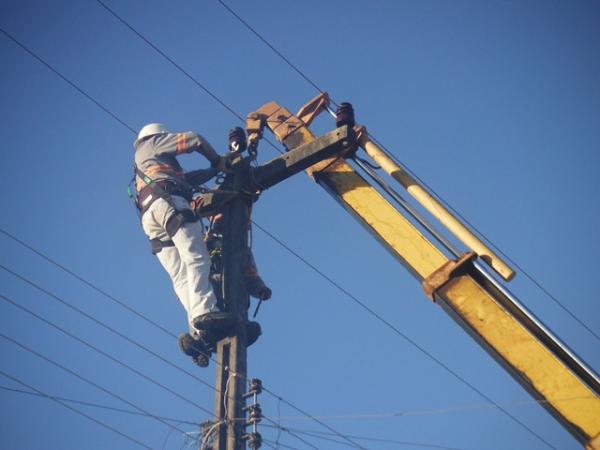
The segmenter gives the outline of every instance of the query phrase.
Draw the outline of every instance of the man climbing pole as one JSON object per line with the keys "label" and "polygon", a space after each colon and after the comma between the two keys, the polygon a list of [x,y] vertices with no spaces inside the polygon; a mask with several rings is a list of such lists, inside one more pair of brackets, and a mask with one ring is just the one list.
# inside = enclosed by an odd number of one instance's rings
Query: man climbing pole
{"label": "man climbing pole", "polygon": [[[134,143],[135,153],[136,186],[138,191],[138,205],[140,209],[142,226],[152,245],[152,250],[172,280],[175,292],[186,311],[192,337],[200,330],[208,332],[227,329],[234,324],[234,318],[230,313],[219,310],[209,277],[211,262],[203,237],[203,226],[190,207],[194,185],[202,175],[210,177],[226,169],[228,158],[217,154],[213,147],[200,135],[194,132],[170,133],[163,124],[153,123],[143,127]],[[176,156],[197,151],[210,162],[212,168],[205,171],[184,172]]]}
{"label": "man climbing pole", "polygon": [[[142,226],[151,243],[152,253],[156,255],[171,278],[175,292],[187,313],[190,332],[179,335],[179,346],[185,354],[191,356],[198,365],[206,366],[217,341],[230,334],[234,327],[236,318],[228,312],[224,311],[220,284],[219,263],[221,254],[216,233],[222,233],[218,224],[223,215],[219,213],[210,220],[211,225],[207,237],[212,255],[208,252],[204,237],[204,231],[196,210],[203,202],[202,195],[192,196],[198,192],[198,187],[219,173],[228,171],[229,156],[219,156],[212,146],[200,135],[194,132],[170,133],[163,124],[152,123],[145,126],[140,132],[135,142],[135,180],[138,193],[137,204],[141,214]],[[247,283],[250,295],[264,301],[271,297],[271,291],[264,283],[258,274],[252,253],[248,248],[248,255],[242,263],[247,273]],[[175,157],[190,152],[200,152],[211,164],[211,168],[185,172]],[[256,341],[262,332],[257,322],[247,321],[246,326],[249,345]]]}

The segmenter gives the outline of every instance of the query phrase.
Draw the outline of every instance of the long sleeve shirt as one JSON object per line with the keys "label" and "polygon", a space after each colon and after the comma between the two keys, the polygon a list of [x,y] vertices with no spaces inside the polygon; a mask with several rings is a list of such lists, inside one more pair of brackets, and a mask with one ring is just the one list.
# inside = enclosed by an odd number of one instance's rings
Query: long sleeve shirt
{"label": "long sleeve shirt", "polygon": [[[196,151],[205,156],[214,166],[219,162],[219,156],[210,143],[199,134],[189,131],[190,132],[157,134],[135,142],[135,164],[144,174],[153,180],[171,180],[180,184],[185,185],[184,171],[176,158],[179,155]],[[147,184],[138,176],[136,182],[138,192]]]}

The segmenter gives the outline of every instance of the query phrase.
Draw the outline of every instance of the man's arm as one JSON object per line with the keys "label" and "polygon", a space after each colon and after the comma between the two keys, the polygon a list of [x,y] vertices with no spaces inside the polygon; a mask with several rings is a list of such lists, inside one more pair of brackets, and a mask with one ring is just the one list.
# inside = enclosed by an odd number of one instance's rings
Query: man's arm
{"label": "man's arm", "polygon": [[197,133],[189,131],[180,133],[170,133],[162,135],[157,139],[156,146],[159,154],[169,154],[175,156],[193,152],[197,152],[203,155],[211,164],[214,167],[218,165],[221,159],[219,155],[207,140]]}

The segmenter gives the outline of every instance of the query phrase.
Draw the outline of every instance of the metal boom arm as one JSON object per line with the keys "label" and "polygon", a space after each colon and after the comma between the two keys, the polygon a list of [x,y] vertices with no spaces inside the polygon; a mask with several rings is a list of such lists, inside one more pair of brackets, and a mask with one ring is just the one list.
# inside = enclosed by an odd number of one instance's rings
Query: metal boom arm
{"label": "metal boom arm", "polygon": [[[307,170],[308,174],[348,211],[422,283],[428,296],[437,303],[489,353],[583,445],[590,449],[600,450],[600,382],[597,376],[552,335],[545,327],[499,284],[474,264],[476,253],[467,253],[457,260],[450,259],[416,227],[393,206],[342,157],[338,155],[316,164]],[[326,96],[320,95],[303,108],[297,116],[272,101],[258,111],[282,143],[290,150],[313,142],[316,138],[306,125],[315,117],[314,109],[306,106],[318,104],[321,109]],[[311,116],[305,123],[302,119],[302,112],[311,109]]]}

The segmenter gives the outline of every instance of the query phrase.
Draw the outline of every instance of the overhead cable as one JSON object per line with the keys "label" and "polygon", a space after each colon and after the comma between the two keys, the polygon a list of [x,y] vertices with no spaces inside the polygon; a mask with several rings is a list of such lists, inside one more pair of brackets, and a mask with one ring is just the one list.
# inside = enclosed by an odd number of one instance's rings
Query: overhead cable
{"label": "overhead cable", "polygon": [[[170,63],[196,85],[228,111],[244,123],[246,122],[244,117],[227,104],[209,89],[195,77],[192,75],[173,59],[134,27],[121,16],[102,1],[100,0],[96,0],[103,8],[136,35],[166,60]],[[283,152],[272,142],[265,138],[264,140],[269,143],[272,147],[280,153]]]}
{"label": "overhead cable", "polygon": [[19,347],[23,350],[36,356],[55,366],[103,392],[112,397],[132,407],[140,412],[152,417],[156,420],[162,423],[169,428],[174,429],[182,434],[184,431],[164,420],[110,390],[87,378],[75,371],[59,363],[29,347],[13,338],[10,337],[0,332],[0,337],[10,342]]}
{"label": "overhead cable", "polygon": [[255,222],[252,222],[256,227],[276,242],[292,255],[301,261],[329,283],[378,320],[389,328],[395,333],[422,353],[466,386],[485,399],[496,406],[499,410],[513,421],[532,434],[551,448],[555,448],[553,445],[516,417],[504,409],[496,402],[459,374],[407,335],[402,332],[395,326],[346,289],[331,278],[307,260],[282,241],[277,238],[271,233]]}
{"label": "overhead cable", "polygon": [[[77,87],[64,76],[60,73],[60,77],[66,81],[80,92],[87,98],[93,101],[93,103],[98,104],[99,104],[99,102],[79,88],[80,87]],[[33,52],[29,49],[25,47],[19,42],[15,40],[15,42],[16,42],[29,53],[41,62],[45,64],[46,65],[45,61],[39,57]],[[138,133],[134,130],[128,127],[130,130],[137,134]],[[54,68],[52,72],[59,74]],[[124,124],[122,120],[118,120],[119,123]],[[101,108],[106,111],[107,111],[107,109],[103,107]],[[209,383],[203,382],[204,383],[208,384]],[[331,430],[330,426],[328,428]],[[213,389],[215,388],[211,386]],[[73,275],[73,273],[70,274]]]}
{"label": "overhead cable", "polygon": [[196,407],[211,416],[215,415],[209,410],[175,391],[171,388],[147,375],[130,365],[113,356],[87,341],[73,334],[61,327],[39,315],[15,301],[0,293],[0,298],[26,313],[34,317],[66,335],[72,339],[84,345],[112,361],[127,369],[142,378],[161,388],[180,399]]}
{"label": "overhead cable", "polygon": [[[352,439],[367,441],[415,447],[428,448],[443,450],[465,450],[464,448],[452,447],[435,444],[407,441],[403,441],[391,439],[369,437],[353,435],[349,435]],[[311,430],[305,430],[293,428],[294,431],[300,434],[305,434],[317,438],[322,438],[326,440],[346,445],[347,443],[336,440],[332,440],[326,436],[335,436],[333,434],[321,431]]]}
{"label": "overhead cable", "polygon": [[[473,230],[491,246],[530,280],[533,284],[545,294],[557,305],[582,327],[592,335],[600,342],[600,336],[590,327],[554,295],[513,259],[504,252],[490,239],[468,220],[423,180],[417,175],[403,162],[393,153],[389,150],[371,133],[368,135],[382,148],[402,167],[440,201],[444,206],[450,210]],[[245,20],[222,0],[215,0],[219,3],[230,13],[235,17],[260,40],[266,45],[289,66],[320,93],[325,92],[300,69],[294,64]],[[332,103],[337,106],[337,103],[331,98]]]}
{"label": "overhead cable", "polygon": [[149,450],[153,450],[153,449],[135,438],[103,422],[76,408],[69,405],[61,399],[53,397],[13,376],[1,370],[0,369],[0,374],[13,381],[33,391],[38,395],[45,397],[78,414],[111,431],[123,437],[141,447]]}
{"label": "overhead cable", "polygon": [[214,390],[216,389],[214,386],[198,377],[150,349],[146,346],[122,333],[111,326],[99,320],[55,294],[44,288],[40,285],[7,267],[0,263],[0,268],[26,283],[72,310],[83,316],[130,343],[152,355],[172,367],[190,376],[202,384]]}
{"label": "overhead cable", "polygon": [[[548,445],[549,447],[554,448],[553,446],[523,423],[506,411],[500,408],[501,411],[515,421],[534,435],[539,439]],[[469,383],[465,381],[465,383],[469,386],[484,398],[495,404],[491,399],[481,392],[477,390],[474,386]],[[45,63],[42,59],[36,56],[36,55],[13,38],[11,37],[17,43],[31,54],[36,57],[39,61]],[[84,95],[95,103],[99,103],[98,102],[78,88],[76,89],[84,94]],[[275,241],[277,242],[289,251],[289,247],[285,246],[281,241],[277,240]],[[390,323],[384,320],[386,319],[381,318],[383,321],[394,329],[396,329]],[[314,268],[311,264],[301,258],[304,263],[309,265],[309,267]],[[453,372],[449,372],[457,377],[461,377]],[[69,81],[65,77],[61,75],[61,76],[65,81]],[[271,233],[270,238],[275,238]],[[130,128],[131,131],[135,132],[136,131]],[[68,83],[75,87],[71,82]],[[363,303],[363,307],[367,307]],[[118,121],[123,124],[121,120]],[[106,111],[103,107],[102,109]],[[448,368],[447,370],[452,370]]]}
{"label": "overhead cable", "polygon": [[[318,85],[294,64],[284,55],[267,40],[246,21],[223,1],[221,0],[215,0],[220,4],[249,30],[260,40],[266,45],[277,55],[284,61],[298,74],[306,81],[314,87],[318,91],[322,93],[324,92]],[[332,100],[332,101],[337,107],[337,104]]]}
{"label": "overhead cable", "polygon": [[39,256],[45,260],[102,295],[150,324],[160,330],[167,335],[173,338],[177,339],[177,336],[169,330],[146,316],[112,295],[103,289],[76,273],[39,250],[0,227],[0,233],[4,234],[7,237]]}
{"label": "overhead cable", "polygon": [[40,397],[52,400],[59,400],[68,403],[72,403],[94,408],[106,410],[153,419],[156,417],[168,421],[187,425],[200,426],[197,422],[156,415],[151,415],[137,411],[91,402],[47,394],[41,394],[37,392],[11,388],[6,386],[0,386],[0,390],[21,394]]}
{"label": "overhead cable", "polygon": [[135,134],[137,134],[136,130],[103,105],[93,97],[87,93],[76,84],[61,73],[51,65],[19,41],[12,35],[2,28],[0,30],[4,35],[45,66],[85,97],[128,129]]}

